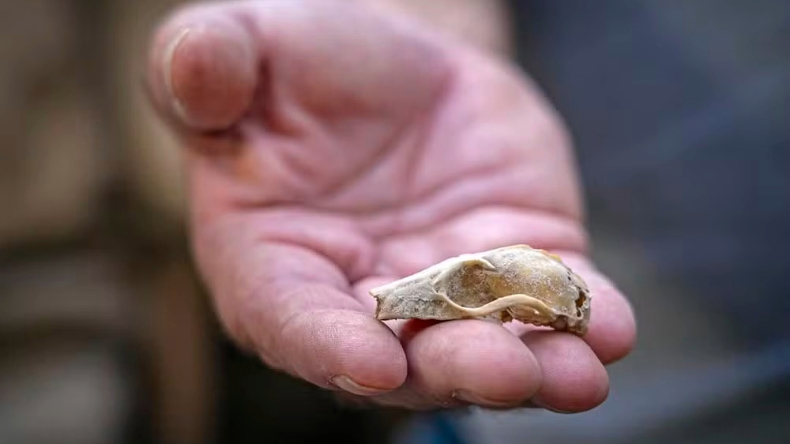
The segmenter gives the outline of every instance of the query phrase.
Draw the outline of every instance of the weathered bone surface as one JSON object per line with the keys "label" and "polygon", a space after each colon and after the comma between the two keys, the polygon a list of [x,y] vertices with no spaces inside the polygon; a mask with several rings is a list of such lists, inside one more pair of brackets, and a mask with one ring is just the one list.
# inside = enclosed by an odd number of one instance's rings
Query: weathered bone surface
{"label": "weathered bone surface", "polygon": [[379,320],[412,319],[450,320],[469,318],[490,319],[502,322],[517,321],[571,332],[580,336],[586,334],[590,316],[590,293],[586,283],[557,256],[522,244],[504,247],[482,252],[452,257],[414,274],[370,290],[370,294],[377,300],[376,316]]}

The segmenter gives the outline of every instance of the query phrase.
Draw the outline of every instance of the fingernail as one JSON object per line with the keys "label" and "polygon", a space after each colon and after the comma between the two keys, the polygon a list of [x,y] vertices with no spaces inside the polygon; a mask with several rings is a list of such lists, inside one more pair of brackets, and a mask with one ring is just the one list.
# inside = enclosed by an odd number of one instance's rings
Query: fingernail
{"label": "fingernail", "polygon": [[385,390],[362,385],[354,381],[346,375],[339,375],[330,379],[332,384],[341,389],[350,393],[363,396],[371,396],[381,394],[390,390]]}
{"label": "fingernail", "polygon": [[492,400],[481,396],[473,392],[463,389],[459,389],[453,392],[452,397],[458,399],[467,403],[484,406],[509,406],[515,404],[515,402],[509,401],[502,401]]}
{"label": "fingernail", "polygon": [[531,402],[535,407],[556,413],[561,414],[572,414],[576,412],[571,411],[567,411],[554,408],[547,405],[538,399],[533,398]]}
{"label": "fingernail", "polygon": [[185,109],[179,100],[174,91],[172,75],[172,64],[175,53],[191,32],[189,28],[185,28],[175,34],[165,48],[163,64],[164,70],[164,81],[171,108],[178,118],[186,123],[190,122],[186,114]]}

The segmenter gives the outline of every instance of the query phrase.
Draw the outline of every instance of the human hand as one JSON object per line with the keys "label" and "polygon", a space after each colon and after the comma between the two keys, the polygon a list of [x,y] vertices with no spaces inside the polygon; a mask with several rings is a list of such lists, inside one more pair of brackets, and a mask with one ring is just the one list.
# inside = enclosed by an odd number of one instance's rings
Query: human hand
{"label": "human hand", "polygon": [[[628,354],[635,340],[635,320],[625,297],[586,259],[586,240],[573,153],[560,121],[531,82],[515,67],[400,17],[386,16],[345,2],[270,1],[199,4],[175,12],[162,23],[152,42],[148,75],[152,103],[182,140],[189,194],[191,240],[196,261],[226,332],[244,349],[259,356],[268,365],[324,388],[345,392],[373,403],[417,409],[444,408],[468,404],[504,408],[528,405],[569,412],[587,410],[601,403],[609,393],[606,365]],[[504,326],[475,319],[437,323],[413,321],[379,322],[373,315],[375,301],[367,292],[370,287],[404,276],[450,256],[522,242],[557,253],[589,283],[593,299],[589,333],[584,337],[511,323]]]}

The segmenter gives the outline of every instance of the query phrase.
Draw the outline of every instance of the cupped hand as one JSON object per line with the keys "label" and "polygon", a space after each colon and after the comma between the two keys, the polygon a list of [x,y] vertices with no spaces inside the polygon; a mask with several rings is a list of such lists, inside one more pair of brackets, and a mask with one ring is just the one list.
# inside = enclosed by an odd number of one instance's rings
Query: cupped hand
{"label": "cupped hand", "polygon": [[[154,106],[183,142],[189,194],[191,240],[196,261],[226,332],[244,349],[259,356],[265,364],[316,385],[372,402],[415,409],[445,408],[469,404],[501,408],[535,406],[566,412],[585,411],[603,402],[609,390],[605,365],[625,356],[635,343],[635,321],[627,299],[587,260],[581,198],[571,147],[560,120],[527,77],[506,61],[484,53],[404,17],[389,16],[346,2],[272,1],[200,3],[175,11],[162,22],[151,43],[148,86]],[[472,320],[437,323],[375,320],[370,287],[404,276],[450,256],[522,242],[557,253],[588,282],[592,293],[592,318],[587,336]]]}

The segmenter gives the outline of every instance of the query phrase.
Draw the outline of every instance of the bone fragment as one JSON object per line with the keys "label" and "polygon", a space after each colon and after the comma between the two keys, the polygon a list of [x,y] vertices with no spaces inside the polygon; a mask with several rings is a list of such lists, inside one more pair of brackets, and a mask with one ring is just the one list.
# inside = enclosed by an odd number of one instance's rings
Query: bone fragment
{"label": "bone fragment", "polygon": [[585,282],[557,256],[542,250],[519,244],[471,254],[465,254],[447,259],[411,275],[372,289],[370,293],[377,301],[376,316],[378,320],[406,319],[451,320],[474,318],[505,322],[516,321],[573,333],[582,336],[588,331],[591,295]]}

